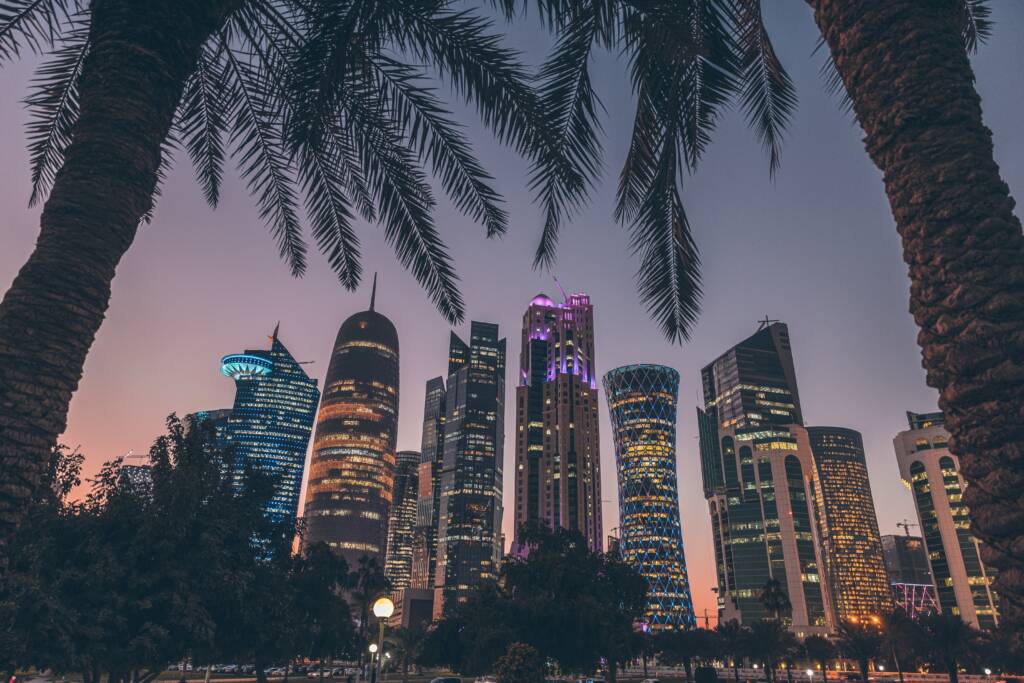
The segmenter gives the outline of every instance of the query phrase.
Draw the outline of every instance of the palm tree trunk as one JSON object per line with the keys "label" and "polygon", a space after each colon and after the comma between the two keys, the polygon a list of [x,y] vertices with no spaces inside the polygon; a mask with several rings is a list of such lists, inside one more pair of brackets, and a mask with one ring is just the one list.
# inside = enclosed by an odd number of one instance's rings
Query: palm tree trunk
{"label": "palm tree trunk", "polygon": [[959,456],[963,474],[970,483],[964,498],[971,509],[974,533],[984,542],[983,559],[1000,570],[996,583],[1005,617],[1019,624],[1024,604],[1024,508],[1018,495],[1024,484],[1024,394],[1024,238],[1020,221],[1013,213],[1014,202],[994,160],[991,133],[982,120],[980,100],[960,33],[956,0],[808,0],[863,128],[867,151],[882,173],[911,278],[910,310],[920,329],[918,338],[929,385],[939,390],[952,452]]}
{"label": "palm tree trunk", "polygon": [[240,0],[94,0],[91,5],[90,49],[80,80],[80,116],[41,218],[41,231],[34,250],[0,303],[0,569],[7,564],[6,545],[38,483],[56,439],[65,429],[69,403],[81,377],[84,361],[106,312],[116,266],[134,239],[140,219],[150,207],[162,150],[185,82],[203,42],[218,29]]}

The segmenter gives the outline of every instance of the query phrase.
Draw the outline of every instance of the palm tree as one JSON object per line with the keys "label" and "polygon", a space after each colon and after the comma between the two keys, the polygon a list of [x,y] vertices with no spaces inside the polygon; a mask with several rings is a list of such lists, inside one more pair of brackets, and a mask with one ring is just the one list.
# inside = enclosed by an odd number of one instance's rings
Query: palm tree
{"label": "palm tree", "polygon": [[723,656],[730,659],[734,675],[734,683],[739,683],[739,670],[741,661],[746,653],[746,647],[749,640],[748,630],[736,620],[732,619],[718,624],[715,630],[719,649]]}
{"label": "palm tree", "polygon": [[[352,600],[359,606],[359,629],[358,634],[360,643],[365,643],[367,636],[367,630],[371,605],[379,597],[390,590],[391,586],[384,572],[384,568],[375,556],[362,555],[358,560],[358,568],[349,574],[349,593]],[[361,668],[364,655],[365,647],[360,646],[359,662]]]}
{"label": "palm tree", "polygon": [[822,671],[823,682],[827,683],[827,678],[828,662],[835,657],[836,649],[832,642],[823,636],[815,635],[811,635],[804,639],[803,644],[804,654],[810,662],[818,664]]}
{"label": "palm tree", "polygon": [[768,580],[765,584],[760,594],[760,600],[766,611],[772,613],[776,621],[780,621],[780,615],[785,612],[789,612],[792,608],[791,602],[786,591],[779,580],[773,578]]}
{"label": "palm tree", "polygon": [[410,664],[415,662],[419,655],[428,632],[421,623],[410,626],[391,630],[386,640],[389,642],[391,651],[396,654],[402,675],[402,683],[408,683],[408,671]]}
{"label": "palm tree", "polygon": [[864,683],[868,683],[869,665],[871,660],[879,654],[883,641],[882,633],[877,626],[868,622],[851,620],[842,622],[839,627],[839,646],[844,655],[857,661],[861,675],[861,679]]}
{"label": "palm tree", "polygon": [[[476,160],[470,144],[427,78],[437,73],[476,111],[495,136],[524,153],[555,147],[517,53],[502,46],[489,21],[438,0],[0,0],[0,65],[28,49],[48,53],[28,102],[32,110],[29,138],[33,185],[31,203],[44,201],[38,245],[0,302],[0,568],[7,563],[4,547],[44,469],[50,449],[65,427],[68,405],[82,375],[83,362],[104,317],[116,267],[133,242],[139,222],[149,217],[174,146],[183,146],[193,163],[206,200],[216,206],[227,156],[234,160],[293,275],[303,274],[308,258],[299,212],[302,202],[315,240],[345,288],[357,288],[362,272],[355,220],[379,221],[401,262],[413,272],[446,320],[461,321],[463,306],[451,260],[431,215],[436,201],[425,172],[431,171],[457,208],[484,225],[490,237],[505,232],[508,217],[489,175]],[[572,168],[559,175],[573,186]]]}
{"label": "palm tree", "polygon": [[[1001,571],[995,583],[1006,612],[1024,611],[1024,574],[1016,570],[1024,561],[1024,528],[1019,515],[1006,515],[1024,484],[1018,417],[1024,412],[1024,365],[1024,234],[1007,187],[994,160],[991,134],[984,124],[968,56],[990,33],[991,23],[986,0],[807,0],[830,54],[825,70],[830,86],[843,93],[865,134],[865,147],[882,174],[911,279],[910,309],[917,323],[928,384],[937,389],[954,451],[971,486],[965,491],[976,535],[987,544],[987,559]],[[724,108],[738,104],[766,150],[770,174],[778,168],[784,131],[797,102],[793,85],[775,53],[761,16],[761,0],[718,2],[536,0],[542,16],[557,34],[555,53],[542,68],[544,100],[560,122],[562,145],[591,181],[601,169],[600,108],[588,73],[591,52],[604,47],[619,51],[628,59],[636,106],[627,154],[619,175],[616,218],[631,227],[632,248],[641,261],[637,276],[641,299],[670,340],[688,339],[701,302],[700,260],[680,194],[684,174],[696,170]],[[553,261],[560,223],[568,211],[584,202],[589,183],[564,191],[541,164],[535,178],[549,217],[535,259],[541,266]],[[510,15],[531,0],[502,0]]]}
{"label": "palm tree", "polygon": [[897,670],[900,683],[904,683],[903,665],[905,661],[904,654],[908,648],[913,648],[921,639],[920,629],[917,623],[911,619],[903,609],[897,608],[882,616],[883,646],[889,653]]}
{"label": "palm tree", "polygon": [[791,642],[792,635],[782,626],[778,620],[758,620],[751,624],[748,631],[749,637],[747,646],[750,657],[761,663],[765,670],[768,683],[774,683],[776,670],[784,657]]}
{"label": "palm tree", "polygon": [[958,671],[959,665],[969,659],[981,642],[981,634],[966,623],[959,616],[946,612],[921,617],[921,626],[924,636],[923,641],[926,645],[931,660],[942,667],[948,674],[951,683],[958,683]]}

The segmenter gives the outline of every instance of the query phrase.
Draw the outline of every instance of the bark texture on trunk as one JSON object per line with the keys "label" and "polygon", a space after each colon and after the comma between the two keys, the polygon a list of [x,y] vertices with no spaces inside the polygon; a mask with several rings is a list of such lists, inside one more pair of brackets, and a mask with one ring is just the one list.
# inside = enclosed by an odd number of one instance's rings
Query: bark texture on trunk
{"label": "bark texture on trunk", "polygon": [[69,403],[81,377],[85,358],[108,307],[112,280],[119,261],[134,239],[140,219],[151,206],[163,142],[167,136],[186,79],[202,45],[241,0],[94,0],[91,5],[90,49],[80,80],[80,116],[41,217],[41,231],[34,251],[0,302],[0,567],[7,565],[6,541],[19,523],[47,462],[51,448],[65,428]]}
{"label": "bark texture on trunk", "polygon": [[1024,613],[1024,419],[1024,238],[1020,221],[1013,213],[1014,202],[994,160],[991,131],[983,124],[980,99],[974,87],[974,76],[960,34],[959,15],[954,0],[808,0],[863,127],[867,151],[884,176],[885,188],[902,242],[911,281],[910,309],[920,329],[918,338],[929,385],[937,389],[951,439],[950,444],[969,483],[964,498],[971,511],[974,534],[984,542],[983,559],[999,572],[996,583],[1004,619],[1020,624]]}

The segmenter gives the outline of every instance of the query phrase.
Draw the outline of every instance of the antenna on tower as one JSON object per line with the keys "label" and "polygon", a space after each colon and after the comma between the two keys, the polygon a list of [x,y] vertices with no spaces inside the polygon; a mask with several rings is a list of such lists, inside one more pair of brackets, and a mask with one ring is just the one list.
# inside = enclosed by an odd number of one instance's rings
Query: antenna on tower
{"label": "antenna on tower", "polygon": [[377,281],[377,272],[374,273],[372,288],[371,293],[371,298],[370,302],[369,311],[374,311],[375,304],[375,300]]}
{"label": "antenna on tower", "polygon": [[563,297],[563,303],[566,303],[568,299],[567,293],[566,292],[555,275],[552,275],[554,281],[561,293]]}

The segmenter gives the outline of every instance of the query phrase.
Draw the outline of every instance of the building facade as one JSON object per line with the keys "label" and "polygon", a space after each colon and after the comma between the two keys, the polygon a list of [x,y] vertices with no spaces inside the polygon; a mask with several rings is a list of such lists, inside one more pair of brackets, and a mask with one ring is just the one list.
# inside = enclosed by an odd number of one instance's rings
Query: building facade
{"label": "building facade", "polygon": [[397,332],[389,319],[374,310],[374,299],[372,295],[370,309],[351,315],[341,326],[334,345],[325,383],[313,444],[305,507],[306,543],[323,542],[344,556],[353,567],[363,554],[384,563],[387,523],[393,488],[399,401],[399,346]]}
{"label": "building facade", "polygon": [[440,505],[438,525],[438,552],[435,580],[434,615],[441,616],[449,603],[465,600],[468,593],[482,581],[497,578],[501,555],[502,495],[506,345],[504,339],[498,339],[498,325],[473,321],[468,345],[452,332],[450,342],[444,435],[444,454],[440,482]]}
{"label": "building facade", "polygon": [[515,510],[514,545],[520,546],[519,533],[525,523],[540,524],[553,529],[559,527],[579,532],[592,550],[602,551],[603,533],[601,509],[597,377],[594,356],[593,308],[586,294],[574,293],[558,305],[542,293],[533,298],[524,315],[516,401],[515,464]]}
{"label": "building facade", "polygon": [[935,590],[923,538],[908,535],[885,535],[881,537],[884,559],[894,603],[913,618],[939,611]]}
{"label": "building facade", "polygon": [[421,455],[418,472],[418,493],[411,576],[411,586],[418,589],[433,589],[436,571],[437,549],[437,535],[440,512],[440,475],[443,467],[444,447],[445,405],[446,390],[443,377],[429,379],[426,385],[421,445]]}
{"label": "building facade", "polygon": [[944,419],[942,413],[919,414],[907,412],[909,429],[898,434],[893,441],[902,480],[910,487],[913,495],[940,611],[956,614],[976,628],[991,629],[998,625],[997,595],[991,589],[993,572],[982,563],[979,541],[970,532],[970,512],[962,500],[965,482],[960,474],[958,458],[947,449],[949,436],[943,425]]}
{"label": "building facade", "polygon": [[412,566],[413,542],[417,512],[419,451],[397,451],[392,500],[389,512],[385,562],[385,574],[395,591],[410,587]]}
{"label": "building facade", "polygon": [[711,517],[716,563],[719,622],[735,619],[745,623],[773,616],[760,601],[761,592],[770,579],[781,583],[793,608],[782,618],[797,635],[828,632],[833,627],[815,507],[815,467],[808,436],[803,421],[788,330],[784,323],[767,321],[753,335],[734,346],[702,370],[704,409],[697,409],[703,486]]}
{"label": "building facade", "polygon": [[831,603],[837,622],[868,620],[889,612],[893,605],[870,484],[861,434],[855,430],[838,427],[808,427],[807,431],[816,470],[816,497],[819,526]]}
{"label": "building facade", "polygon": [[656,365],[630,365],[613,369],[604,376],[603,382],[611,419],[617,466],[620,523],[617,551],[623,561],[632,566],[647,579],[649,587],[645,618],[650,629],[656,631],[692,628],[695,622],[683,546],[677,485],[676,458],[676,420],[678,405],[679,374],[674,369]]}
{"label": "building facade", "polygon": [[274,492],[264,511],[273,522],[293,522],[296,517],[304,471],[306,454],[320,393],[315,380],[311,379],[282,343],[276,327],[270,339],[270,350],[248,350],[243,353],[226,355],[221,362],[222,374],[234,380],[236,389],[233,406],[225,424],[222,413],[215,416],[211,424],[231,456],[230,475],[237,486],[242,484],[247,466],[265,472],[274,478]]}

